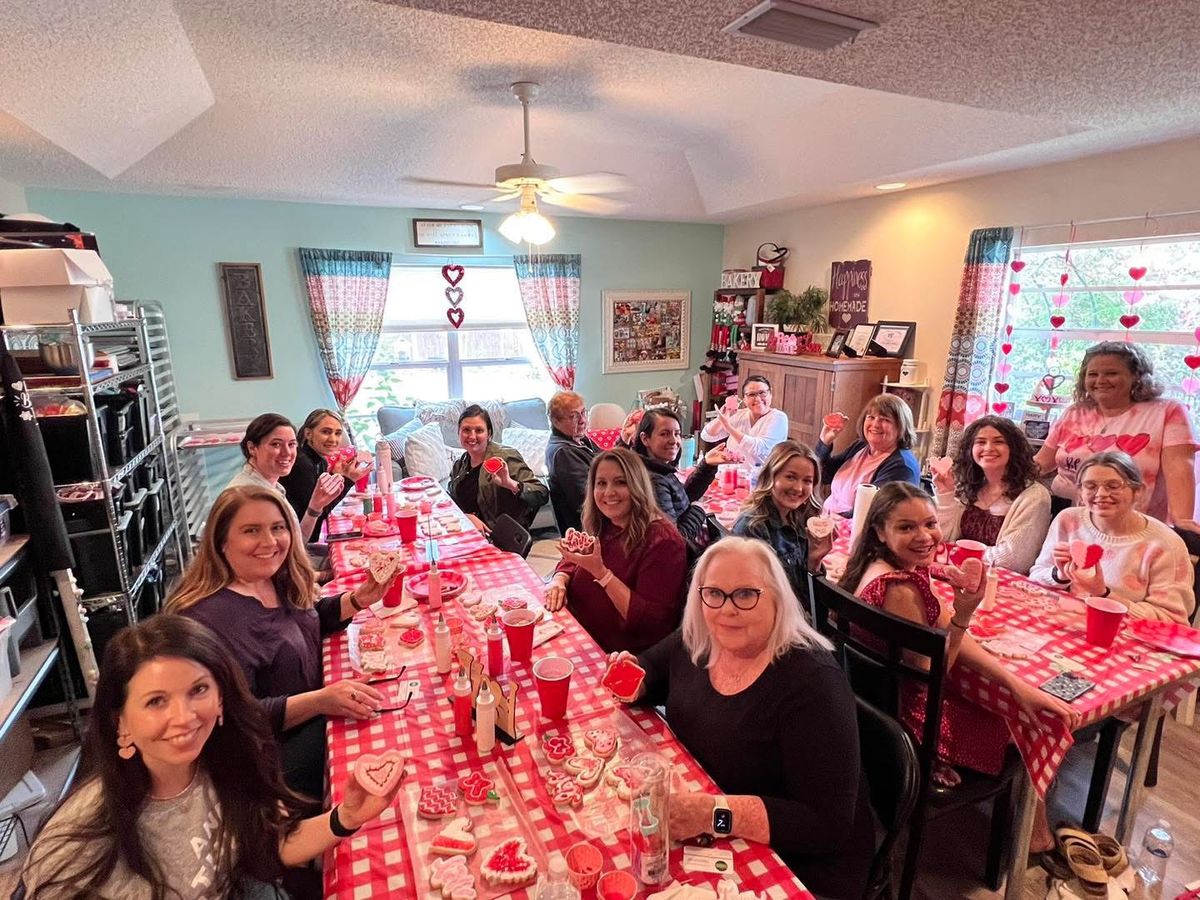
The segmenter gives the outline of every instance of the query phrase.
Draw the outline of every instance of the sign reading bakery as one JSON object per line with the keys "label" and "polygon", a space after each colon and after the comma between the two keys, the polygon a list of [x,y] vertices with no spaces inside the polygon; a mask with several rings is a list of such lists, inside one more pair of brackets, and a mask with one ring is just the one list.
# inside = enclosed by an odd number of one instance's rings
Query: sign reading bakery
{"label": "sign reading bakery", "polygon": [[869,321],[868,310],[868,302],[871,273],[871,261],[865,259],[855,261],[833,262],[832,267],[829,307],[829,321],[833,329],[846,329]]}

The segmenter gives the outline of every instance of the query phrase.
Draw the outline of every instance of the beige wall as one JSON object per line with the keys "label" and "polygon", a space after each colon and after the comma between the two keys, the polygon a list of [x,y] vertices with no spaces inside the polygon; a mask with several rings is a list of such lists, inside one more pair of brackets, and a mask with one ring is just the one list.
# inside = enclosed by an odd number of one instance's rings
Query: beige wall
{"label": "beige wall", "polygon": [[25,192],[23,187],[0,178],[0,214],[9,214],[27,211]]}
{"label": "beige wall", "polygon": [[[1200,140],[1188,140],[920,189],[823,206],[730,225],[726,232],[723,261],[726,268],[753,265],[755,247],[765,240],[791,247],[785,286],[796,292],[813,283],[828,288],[832,261],[867,258],[874,262],[870,298],[870,318],[918,322],[915,356],[929,362],[931,383],[940,388],[952,329],[963,260],[970,232],[977,227],[1034,225],[1200,209]],[[1078,239],[1101,237],[1081,230]]]}

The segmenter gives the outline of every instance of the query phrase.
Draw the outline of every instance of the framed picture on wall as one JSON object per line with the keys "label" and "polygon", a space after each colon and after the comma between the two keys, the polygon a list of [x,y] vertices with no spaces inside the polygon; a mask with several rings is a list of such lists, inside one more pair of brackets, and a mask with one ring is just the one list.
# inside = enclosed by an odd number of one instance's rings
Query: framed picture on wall
{"label": "framed picture on wall", "polygon": [[770,338],[778,332],[778,326],[773,324],[753,324],[752,329],[751,349],[758,351],[767,351]]}
{"label": "framed picture on wall", "polygon": [[827,356],[834,358],[839,357],[842,353],[846,341],[850,331],[843,329],[838,329],[833,333],[828,346],[823,353]]}
{"label": "framed picture on wall", "polygon": [[646,291],[611,290],[602,292],[603,342],[602,373],[637,372],[670,369],[687,369],[689,364],[690,310],[691,292],[678,290]]}
{"label": "framed picture on wall", "polygon": [[873,323],[864,323],[855,326],[851,331],[845,345],[846,356],[861,357],[865,356],[877,326]]}
{"label": "framed picture on wall", "polygon": [[235,379],[268,379],[273,377],[273,372],[260,263],[218,263],[219,267],[224,310]]}
{"label": "framed picture on wall", "polygon": [[916,327],[916,322],[904,322],[880,321],[872,338],[868,349],[872,355],[877,356],[904,359],[911,353]]}

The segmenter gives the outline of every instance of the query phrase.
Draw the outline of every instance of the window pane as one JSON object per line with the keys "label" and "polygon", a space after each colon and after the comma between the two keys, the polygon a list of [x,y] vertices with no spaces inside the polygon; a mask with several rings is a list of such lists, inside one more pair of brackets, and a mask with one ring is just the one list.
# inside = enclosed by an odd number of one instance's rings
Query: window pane
{"label": "window pane", "polygon": [[[440,266],[394,266],[389,281],[388,298],[385,310],[385,325],[401,324],[443,328],[450,328],[445,312],[450,305],[445,294],[448,285],[441,275]],[[525,318],[514,271],[511,266],[503,267],[468,266],[458,286],[463,292],[462,308],[468,326],[495,323],[525,323]]]}
{"label": "window pane", "polygon": [[513,400],[534,397],[546,399],[553,393],[554,389],[540,364],[525,363],[521,364],[481,366],[462,365],[464,397],[471,399],[494,399]]}
{"label": "window pane", "polygon": [[436,361],[441,362],[448,360],[448,346],[446,332],[393,332],[385,331],[381,335],[372,364],[376,366],[395,363]]}
{"label": "window pane", "polygon": [[379,436],[376,414],[378,407],[386,405],[413,405],[417,398],[425,400],[445,400],[449,395],[447,368],[443,365],[397,369],[370,369],[366,375],[363,383],[347,411],[357,446],[366,449],[373,449],[375,439]]}
{"label": "window pane", "polygon": [[458,338],[459,342],[460,358],[464,361],[471,360],[525,358],[536,358],[531,339],[527,328],[519,329],[501,329],[460,332]]}

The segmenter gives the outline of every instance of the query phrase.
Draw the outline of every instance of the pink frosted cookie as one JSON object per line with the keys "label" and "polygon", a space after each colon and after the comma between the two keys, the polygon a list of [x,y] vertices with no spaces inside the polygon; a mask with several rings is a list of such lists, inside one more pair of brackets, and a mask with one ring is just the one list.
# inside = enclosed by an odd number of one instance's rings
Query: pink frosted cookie
{"label": "pink frosted cookie", "polygon": [[505,598],[501,603],[502,609],[507,610],[524,609],[528,607],[528,602],[525,598],[517,597]]}
{"label": "pink frosted cookie", "polygon": [[354,775],[359,784],[367,791],[376,796],[386,796],[396,785],[404,774],[404,758],[398,751],[390,750],[377,755],[369,753],[360,755],[354,766]]}
{"label": "pink frosted cookie", "polygon": [[458,793],[451,785],[430,785],[421,789],[418,805],[418,814],[422,817],[432,819],[442,818],[452,815],[457,812],[459,800]]}
{"label": "pink frosted cookie", "polygon": [[378,584],[386,584],[397,572],[403,570],[403,557],[399,551],[375,551],[370,554],[368,567],[371,576]]}
{"label": "pink frosted cookie", "polygon": [[568,734],[552,734],[543,736],[542,743],[543,751],[551,764],[556,765],[562,764],[564,760],[575,755],[575,748],[572,740]]}
{"label": "pink frosted cookie", "polygon": [[614,787],[622,800],[630,800],[633,790],[637,789],[646,779],[641,769],[629,764],[622,764],[609,769],[605,776],[606,781]]}
{"label": "pink frosted cookie", "polygon": [[565,761],[564,766],[565,771],[574,777],[581,787],[585,790],[593,788],[599,781],[604,771],[604,761],[597,757],[589,755],[578,755]]}
{"label": "pink frosted cookie", "polygon": [[474,805],[481,805],[489,802],[489,795],[494,793],[495,782],[478,771],[474,771],[459,780],[458,785],[467,803]]}
{"label": "pink frosted cookie", "polygon": [[984,566],[980,559],[969,558],[964,560],[960,566],[949,566],[944,569],[945,578],[955,587],[968,593],[972,593],[978,590],[982,584],[984,576]]}
{"label": "pink frosted cookie", "polygon": [[548,789],[553,803],[560,806],[578,807],[582,805],[584,794],[584,787],[574,778],[569,776],[564,778],[557,779],[552,786],[548,784]]}
{"label": "pink frosted cookie", "polygon": [[454,819],[433,838],[430,847],[430,852],[436,855],[447,856],[468,856],[476,851],[477,843],[475,836],[471,832],[472,826],[471,819],[464,817]]}
{"label": "pink frosted cookie", "polygon": [[568,529],[562,541],[564,548],[576,554],[585,555],[589,554],[594,550],[595,542],[595,538],[589,534],[585,532],[577,530],[572,527]]}
{"label": "pink frosted cookie", "polygon": [[819,540],[823,540],[831,535],[835,528],[835,524],[832,519],[821,516],[814,516],[807,520],[806,527],[809,535]]}
{"label": "pink frosted cookie", "polygon": [[1070,542],[1069,549],[1072,562],[1079,569],[1090,569],[1097,565],[1103,556],[1103,546],[1096,544],[1090,544],[1078,539]]}
{"label": "pink frosted cookie", "polygon": [[478,621],[484,621],[497,614],[498,608],[495,603],[487,602],[480,602],[471,609],[471,616]]}
{"label": "pink frosted cookie", "polygon": [[381,651],[385,649],[385,643],[384,636],[381,630],[377,629],[368,630],[365,628],[359,631],[357,639],[357,647],[360,652]]}
{"label": "pink frosted cookie", "polygon": [[418,628],[408,628],[399,634],[399,640],[405,645],[409,647],[416,647],[423,641],[425,636],[423,631]]}
{"label": "pink frosted cookie", "polygon": [[588,729],[583,735],[586,746],[599,757],[609,760],[615,753],[619,743],[617,730],[610,727]]}
{"label": "pink frosted cookie", "polygon": [[440,890],[443,900],[476,900],[478,895],[475,886],[475,880],[468,867],[466,856],[456,855],[448,858],[433,860],[430,865],[430,886],[435,890]]}
{"label": "pink frosted cookie", "polygon": [[509,838],[488,853],[481,866],[481,872],[485,880],[492,885],[521,885],[533,880],[537,874],[537,865],[535,860],[529,855],[525,841],[521,838]]}

